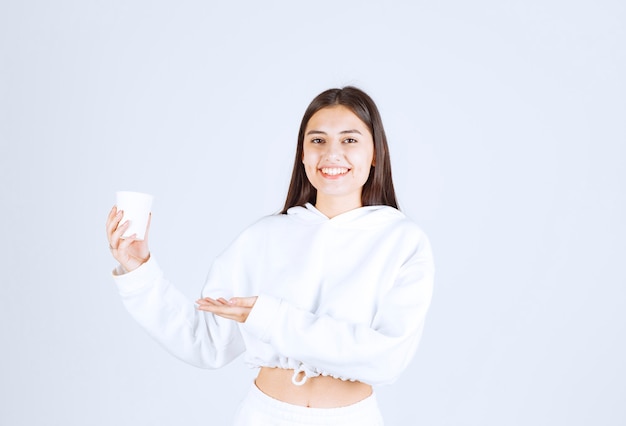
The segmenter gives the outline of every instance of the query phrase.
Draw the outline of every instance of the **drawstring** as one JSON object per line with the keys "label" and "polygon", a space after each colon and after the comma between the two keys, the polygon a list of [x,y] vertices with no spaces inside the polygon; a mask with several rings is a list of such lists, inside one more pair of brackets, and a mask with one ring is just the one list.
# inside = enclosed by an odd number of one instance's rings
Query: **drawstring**
{"label": "drawstring", "polygon": [[[297,386],[301,386],[305,384],[308,378],[306,371],[302,363],[298,368],[294,370],[294,373],[291,380],[293,384]],[[302,378],[300,379],[299,380],[297,376],[301,373],[304,373]]]}

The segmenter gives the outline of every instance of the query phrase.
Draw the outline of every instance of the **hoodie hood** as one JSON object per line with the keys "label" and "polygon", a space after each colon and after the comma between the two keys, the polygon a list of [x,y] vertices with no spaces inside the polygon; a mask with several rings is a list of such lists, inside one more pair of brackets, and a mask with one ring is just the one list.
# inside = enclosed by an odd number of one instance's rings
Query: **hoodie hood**
{"label": "hoodie hood", "polygon": [[310,203],[306,203],[305,206],[298,206],[292,207],[287,211],[287,215],[293,219],[313,224],[318,224],[327,223],[338,226],[345,227],[350,227],[367,228],[394,220],[403,219],[405,216],[399,211],[392,207],[384,205],[364,206],[340,214],[330,219]]}

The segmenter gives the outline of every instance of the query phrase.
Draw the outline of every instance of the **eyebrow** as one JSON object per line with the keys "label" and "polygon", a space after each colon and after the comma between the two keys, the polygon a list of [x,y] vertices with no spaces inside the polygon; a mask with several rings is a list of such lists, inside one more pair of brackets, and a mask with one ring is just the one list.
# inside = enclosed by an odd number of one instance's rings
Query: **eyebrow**
{"label": "eyebrow", "polygon": [[[347,130],[344,130],[339,132],[339,134],[354,134],[352,133],[358,134],[362,134],[359,130],[355,129],[351,129]],[[317,134],[321,134],[326,135],[327,133],[323,131],[319,130],[311,130],[307,132],[306,135]]]}

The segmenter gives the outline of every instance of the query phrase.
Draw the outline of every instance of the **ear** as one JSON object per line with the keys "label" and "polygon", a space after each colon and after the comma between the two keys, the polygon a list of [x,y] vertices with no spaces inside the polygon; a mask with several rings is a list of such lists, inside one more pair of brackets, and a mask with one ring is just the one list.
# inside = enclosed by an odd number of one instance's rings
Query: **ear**
{"label": "ear", "polygon": [[372,162],[372,167],[375,167],[376,165],[376,153],[374,150]]}

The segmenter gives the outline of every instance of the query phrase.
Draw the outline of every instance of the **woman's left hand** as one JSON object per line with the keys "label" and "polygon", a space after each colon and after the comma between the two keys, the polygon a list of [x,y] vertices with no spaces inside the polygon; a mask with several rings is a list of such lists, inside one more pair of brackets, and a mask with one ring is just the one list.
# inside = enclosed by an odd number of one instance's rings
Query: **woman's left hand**
{"label": "woman's left hand", "polygon": [[244,323],[247,319],[250,312],[254,306],[257,299],[255,295],[254,297],[234,297],[228,300],[223,298],[213,299],[208,297],[200,299],[196,302],[199,310],[210,312],[222,317]]}

